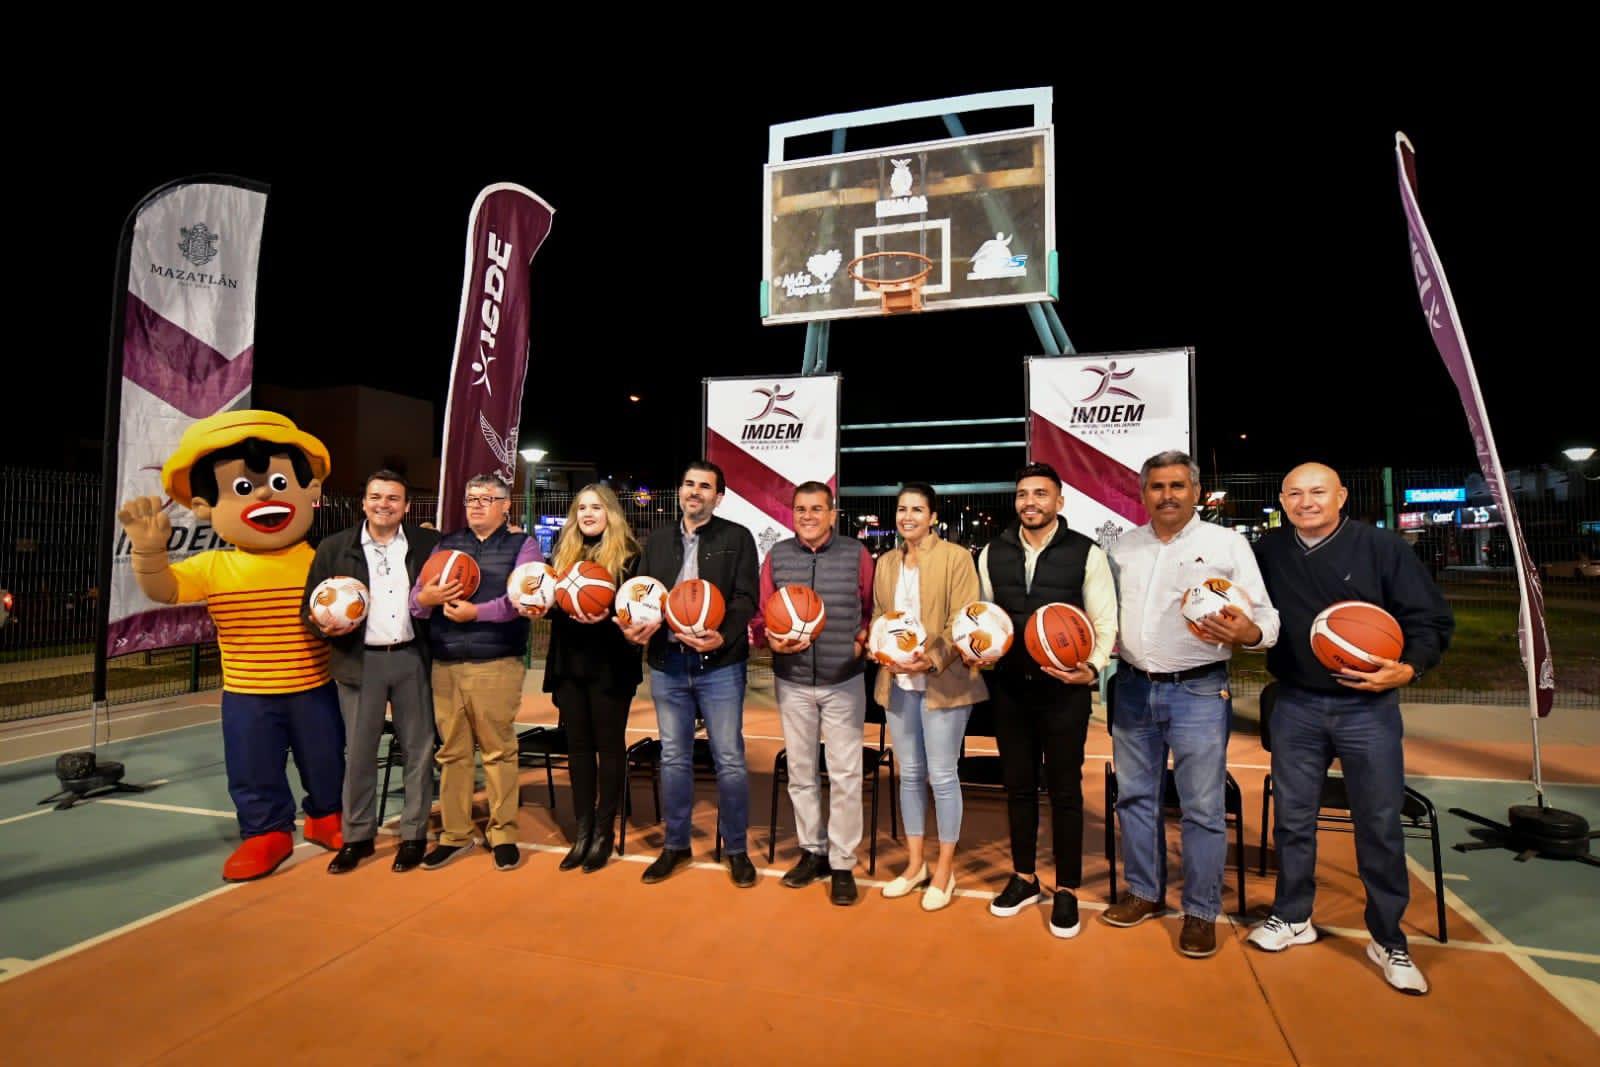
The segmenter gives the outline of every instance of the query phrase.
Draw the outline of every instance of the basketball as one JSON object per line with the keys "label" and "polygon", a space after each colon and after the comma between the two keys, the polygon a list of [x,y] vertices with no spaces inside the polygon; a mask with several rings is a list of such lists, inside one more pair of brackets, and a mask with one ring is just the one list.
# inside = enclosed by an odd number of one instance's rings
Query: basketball
{"label": "basketball", "polygon": [[458,581],[461,585],[461,598],[470,599],[479,588],[481,573],[475,559],[466,553],[454,550],[440,550],[430,556],[424,564],[419,576],[423,585],[438,584],[446,585]]}
{"label": "basketball", "polygon": [[615,603],[617,617],[624,626],[657,623],[662,620],[667,594],[666,587],[656,579],[646,576],[637,576],[627,580],[617,591]]}
{"label": "basketball", "polygon": [[820,596],[810,587],[799,585],[788,585],[777,590],[768,600],[764,608],[764,618],[769,636],[788,641],[815,637],[825,626],[825,609]]}
{"label": "basketball", "polygon": [[336,634],[348,631],[363,621],[367,615],[370,598],[369,589],[356,578],[345,576],[335,576],[324,580],[315,587],[309,601],[309,611],[314,621],[325,633]]}
{"label": "basketball", "polygon": [[1183,593],[1180,610],[1191,632],[1199,639],[1208,643],[1215,643],[1215,639],[1205,632],[1199,624],[1206,617],[1220,613],[1224,607],[1232,606],[1248,618],[1253,617],[1251,603],[1242,590],[1226,578],[1210,577]]}
{"label": "basketball", "polygon": [[1310,638],[1313,652],[1319,662],[1331,671],[1347,670],[1365,672],[1377,670],[1380,665],[1369,657],[1376,656],[1396,661],[1404,649],[1404,636],[1396,619],[1377,605],[1359,601],[1342,601],[1333,604],[1318,614],[1313,623]]}
{"label": "basketball", "polygon": [[580,560],[559,577],[555,592],[555,604],[573,618],[592,617],[609,612],[618,588],[607,570],[597,562]]}
{"label": "basketball", "polygon": [[1028,621],[1025,633],[1025,647],[1032,658],[1041,665],[1061,670],[1072,670],[1087,660],[1094,648],[1095,632],[1089,617],[1080,609],[1070,604],[1056,602],[1044,605],[1035,611]]}
{"label": "basketball", "polygon": [[906,664],[925,650],[926,632],[918,620],[901,612],[886,612],[875,621],[869,634],[868,648],[872,657],[882,664]]}
{"label": "basketball", "polygon": [[968,656],[982,663],[995,663],[1010,650],[1014,635],[1014,627],[1009,615],[995,604],[982,601],[975,601],[963,608],[956,616],[952,624],[953,643]]}
{"label": "basketball", "polygon": [[507,594],[515,605],[532,608],[548,608],[553,604],[558,577],[551,566],[542,562],[534,561],[517,566],[508,577]]}
{"label": "basketball", "polygon": [[671,590],[665,605],[665,620],[676,633],[702,638],[720,627],[725,615],[725,603],[722,594],[712,583],[703,579],[691,579],[680,583]]}

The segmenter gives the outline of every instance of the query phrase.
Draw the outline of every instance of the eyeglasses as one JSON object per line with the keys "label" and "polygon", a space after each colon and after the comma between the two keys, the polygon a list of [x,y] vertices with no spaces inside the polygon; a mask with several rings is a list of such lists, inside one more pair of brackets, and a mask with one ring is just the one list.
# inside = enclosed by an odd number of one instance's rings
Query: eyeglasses
{"label": "eyeglasses", "polygon": [[468,507],[486,507],[493,503],[502,502],[509,500],[508,496],[484,496],[470,495],[465,497],[464,503]]}

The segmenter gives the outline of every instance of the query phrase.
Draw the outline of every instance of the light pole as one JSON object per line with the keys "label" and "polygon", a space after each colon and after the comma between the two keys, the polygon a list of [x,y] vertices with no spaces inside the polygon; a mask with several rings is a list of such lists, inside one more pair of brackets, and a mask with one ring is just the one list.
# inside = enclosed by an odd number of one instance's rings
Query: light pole
{"label": "light pole", "polygon": [[1590,478],[1584,471],[1588,463],[1595,455],[1596,449],[1587,445],[1565,449],[1563,453],[1567,459],[1573,463],[1577,473],[1584,481],[1600,481],[1600,475]]}
{"label": "light pole", "polygon": [[524,505],[525,529],[529,531],[530,536],[536,536],[532,509],[533,501],[533,487],[538,463],[547,455],[547,450],[535,447],[520,449],[520,456],[528,464],[524,484]]}

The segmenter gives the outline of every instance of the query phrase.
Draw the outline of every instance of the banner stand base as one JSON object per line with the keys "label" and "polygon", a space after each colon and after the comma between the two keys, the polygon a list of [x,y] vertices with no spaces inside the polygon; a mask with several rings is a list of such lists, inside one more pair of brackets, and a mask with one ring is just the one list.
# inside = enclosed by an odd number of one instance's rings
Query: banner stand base
{"label": "banner stand base", "polygon": [[1489,849],[1510,849],[1519,863],[1534,858],[1569,859],[1600,867],[1600,857],[1591,854],[1589,842],[1600,836],[1600,831],[1591,831],[1587,820],[1577,813],[1546,807],[1541,803],[1537,805],[1512,805],[1508,812],[1508,825],[1459,808],[1449,808],[1451,814],[1489,828],[1491,833],[1480,835],[1478,840],[1454,844],[1455,851],[1465,852]]}

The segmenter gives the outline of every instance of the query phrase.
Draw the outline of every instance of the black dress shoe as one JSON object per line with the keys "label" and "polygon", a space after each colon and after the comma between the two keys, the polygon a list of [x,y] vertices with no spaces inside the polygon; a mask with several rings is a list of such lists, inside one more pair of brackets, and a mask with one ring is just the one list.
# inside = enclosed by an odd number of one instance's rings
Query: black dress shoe
{"label": "black dress shoe", "polygon": [[850,906],[858,902],[858,892],[855,880],[851,871],[847,870],[833,870],[831,874],[831,886],[830,899],[833,904],[839,906]]}
{"label": "black dress shoe", "polygon": [[327,869],[330,874],[342,874],[352,872],[358,865],[359,861],[372,856],[375,851],[374,841],[370,840],[346,842],[329,863]]}
{"label": "black dress shoe", "polygon": [[688,849],[665,848],[654,862],[648,866],[641,877],[643,884],[653,884],[661,882],[673,874],[678,867],[688,864],[692,859],[692,852]]}
{"label": "black dress shoe", "polygon": [[587,856],[594,832],[594,819],[592,814],[578,819],[576,835],[572,847],[557,867],[560,871],[570,870],[582,864]]}
{"label": "black dress shoe", "polygon": [[782,883],[785,887],[798,889],[810,885],[817,879],[831,873],[827,857],[806,850],[796,865],[783,876]]}
{"label": "black dress shoe", "polygon": [[424,857],[427,846],[426,839],[411,841],[402,841],[396,852],[391,868],[394,872],[403,873],[411,870],[420,865]]}
{"label": "black dress shoe", "polygon": [[757,872],[746,852],[726,854],[731,879],[738,888],[748,888],[755,885],[757,878]]}
{"label": "black dress shoe", "polygon": [[614,830],[608,825],[605,830],[595,832],[592,836],[589,849],[582,861],[582,865],[584,873],[593,873],[601,869],[607,864],[615,846]]}

